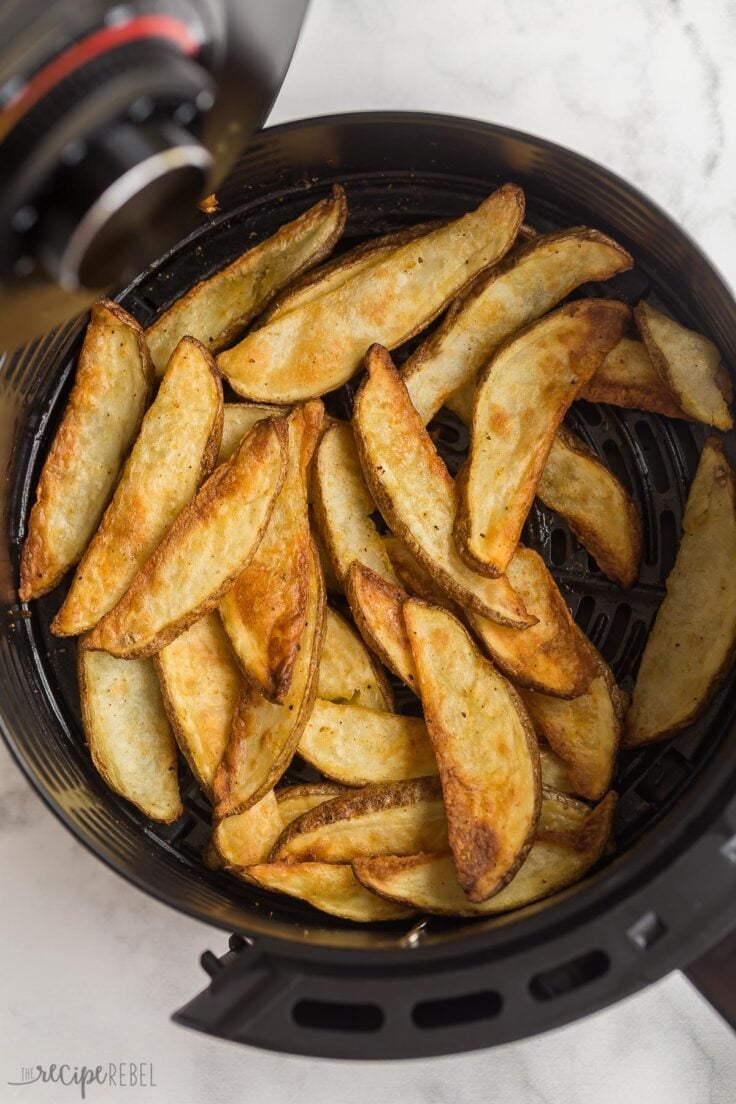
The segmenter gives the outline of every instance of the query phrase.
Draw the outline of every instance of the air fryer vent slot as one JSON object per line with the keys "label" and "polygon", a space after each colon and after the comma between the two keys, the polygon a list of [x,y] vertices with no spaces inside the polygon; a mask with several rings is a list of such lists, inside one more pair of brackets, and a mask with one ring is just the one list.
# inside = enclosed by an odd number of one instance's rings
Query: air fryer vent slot
{"label": "air fryer vent slot", "polygon": [[384,1022],[384,1013],[378,1005],[365,1003],[351,1003],[311,1000],[301,1000],[292,1007],[292,1018],[300,1027],[328,1031],[355,1032],[375,1032],[380,1030]]}
{"label": "air fryer vent slot", "polygon": [[567,994],[604,976],[609,970],[610,960],[607,954],[601,950],[593,950],[552,969],[538,973],[529,981],[529,991],[535,1000],[544,1001],[552,1000]]}
{"label": "air fryer vent slot", "polygon": [[501,1012],[503,1001],[500,994],[491,990],[485,990],[458,996],[420,1002],[415,1005],[412,1011],[411,1018],[416,1027],[427,1030],[438,1029],[462,1025],[493,1018]]}

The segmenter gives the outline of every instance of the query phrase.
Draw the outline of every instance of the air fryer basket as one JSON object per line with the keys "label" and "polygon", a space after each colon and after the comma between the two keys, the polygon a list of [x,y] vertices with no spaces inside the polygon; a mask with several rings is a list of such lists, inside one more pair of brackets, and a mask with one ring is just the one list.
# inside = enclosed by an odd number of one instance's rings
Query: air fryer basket
{"label": "air fryer basket", "polygon": [[[213,979],[207,990],[176,1015],[179,1021],[219,1035],[287,1051],[341,1056],[392,1057],[461,1051],[532,1034],[611,1002],[706,951],[736,925],[736,740],[736,686],[731,678],[699,722],[668,743],[621,756],[615,853],[581,884],[548,901],[501,918],[457,923],[438,918],[359,929],[286,898],[265,894],[201,864],[210,810],[182,765],[183,816],[172,826],[154,825],[104,786],[91,766],[81,733],[73,642],[53,638],[46,629],[63,598],[64,586],[28,609],[17,604],[18,555],[38,474],[69,389],[85,320],[80,319],[8,358],[0,371],[0,412],[8,472],[0,579],[5,616],[0,629],[0,719],[4,736],[33,785],[77,837],[129,880],[175,908],[236,933],[222,961],[207,951],[202,964]],[[342,247],[418,221],[458,215],[507,179],[525,188],[528,222],[543,231],[585,222],[609,233],[632,251],[638,264],[634,272],[576,292],[636,300],[645,294],[717,342],[731,372],[736,364],[736,306],[722,281],[690,240],[644,197],[605,170],[557,146],[484,124],[429,115],[375,114],[309,121],[265,131],[251,146],[220,193],[218,215],[198,218],[191,235],[117,297],[144,325],[192,285],[320,198],[335,180],[346,185],[351,213]],[[536,505],[524,538],[544,555],[581,625],[608,659],[624,689],[630,687],[674,557],[685,499],[705,433],[702,427],[617,408],[576,403],[568,421],[631,490],[643,517],[645,538],[640,580],[625,593],[608,581],[551,510]],[[453,416],[442,411],[431,428],[453,472],[467,443],[464,429]],[[328,408],[344,416],[350,412],[350,387],[330,397]],[[311,777],[295,766],[290,777]]]}

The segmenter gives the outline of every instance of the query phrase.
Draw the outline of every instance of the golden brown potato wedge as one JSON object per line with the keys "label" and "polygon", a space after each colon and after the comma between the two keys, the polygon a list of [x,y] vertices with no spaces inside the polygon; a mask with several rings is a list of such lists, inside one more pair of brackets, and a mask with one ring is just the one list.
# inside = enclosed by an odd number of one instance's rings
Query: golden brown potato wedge
{"label": "golden brown potato wedge", "polygon": [[316,400],[294,410],[287,418],[287,460],[286,475],[262,539],[242,574],[220,600],[219,613],[236,657],[247,679],[255,689],[271,701],[282,702],[287,694],[306,619],[310,548],[311,543],[307,505],[307,471],[322,423],[323,404]]}
{"label": "golden brown potato wedge", "polygon": [[437,765],[425,724],[421,718],[404,716],[350,704],[337,704],[318,700],[299,742],[298,753],[326,777],[351,786],[363,786],[371,783],[410,779],[437,774]]}
{"label": "golden brown potato wedge", "polygon": [[393,854],[412,854],[420,850],[436,850],[447,846],[447,826],[439,781],[436,777],[400,782],[380,783],[364,787],[321,804],[292,822],[285,830],[273,849],[270,861],[297,863],[317,861],[338,863],[351,861],[356,856],[381,854],[387,851]]}
{"label": "golden brown potato wedge", "polygon": [[447,595],[445,591],[427,571],[410,550],[399,538],[389,532],[383,536],[383,542],[394,570],[408,593],[449,609],[457,614],[461,608]]}
{"label": "golden brown potato wedge", "polygon": [[601,570],[621,587],[628,588],[636,581],[641,556],[642,536],[641,522],[632,498],[611,472],[579,438],[563,425],[559,428],[537,486],[537,494],[543,503],[563,517],[578,540],[595,558]]}
{"label": "golden brown potato wedge", "polygon": [[[517,909],[555,893],[576,882],[601,858],[610,836],[616,795],[610,794],[594,809],[547,791],[542,804],[538,835],[525,861],[512,881],[490,899],[476,903],[469,900],[460,885],[451,854],[426,854],[355,859],[352,865],[357,879],[368,889],[398,903],[425,912],[443,915],[476,916],[490,915]],[[559,829],[559,802],[568,804],[565,831]],[[553,825],[551,831],[546,830],[548,821]]]}
{"label": "golden brown potato wedge", "polygon": [[76,372],[75,380],[58,430],[45,461],[36,490],[36,500],[31,512],[21,558],[19,596],[22,602],[38,598],[55,587],[69,568],[78,562],[97,527],[114,488],[121,467],[140,426],[148,400],[152,376],[150,363],[140,327],[118,304],[103,300],[93,306]]}
{"label": "golden brown potato wedge", "polygon": [[575,793],[591,800],[599,799],[610,786],[620,739],[623,711],[620,693],[610,670],[601,657],[597,657],[600,674],[593,680],[585,693],[574,699],[567,701],[520,688],[519,692],[538,736],[546,740],[567,765],[571,785]]}
{"label": "golden brown potato wedge", "polygon": [[482,203],[478,209],[397,249],[388,257],[323,296],[286,313],[250,334],[232,349],[221,353],[217,364],[236,392],[255,401],[294,402],[317,396],[342,385],[359,370],[364,353],[373,340],[391,348],[401,344],[428,325],[477,273],[497,261],[512,245],[523,216],[523,193],[515,185],[505,185]]}
{"label": "golden brown potato wedge", "polygon": [[325,611],[325,631],[320,663],[317,694],[318,698],[329,702],[344,703],[392,713],[394,707],[393,691],[383,669],[352,627],[334,610],[328,607]]}
{"label": "golden brown potato wedge", "polygon": [[199,283],[161,315],[146,331],[146,339],[156,372],[162,374],[171,353],[181,337],[188,335],[198,338],[212,354],[235,339],[248,323],[290,280],[328,255],[342,234],[347,214],[347,203],[343,189],[335,184],[330,196],[313,206],[297,219],[283,226],[272,236],[235,259],[230,265]]}
{"label": "golden brown potato wedge", "polygon": [[390,256],[401,246],[438,228],[441,223],[424,223],[371,239],[312,270],[290,284],[257,319],[258,328],[291,311],[314,301],[333,291],[351,279]]}
{"label": "golden brown potato wedge", "polygon": [[60,636],[77,635],[93,627],[121,598],[136,575],[212,469],[220,443],[223,415],[221,379],[208,352],[193,338],[183,338],[174,351],[155,400],[147,412],[112,499],[96,533],[81,560],[63,606],[52,623],[51,631]]}
{"label": "golden brown potato wedge", "polygon": [[653,365],[687,416],[725,431],[734,427],[728,404],[733,397],[728,375],[722,367],[720,353],[714,344],[702,335],[687,329],[657,310],[644,300],[635,309],[636,322]]}
{"label": "golden brown potato wedge", "polygon": [[596,656],[587,639],[574,622],[559,588],[539,555],[531,549],[519,546],[508,566],[507,578],[524,603],[528,612],[537,618],[537,623],[524,631],[501,625],[472,613],[468,615],[471,626],[490,656],[502,672],[517,685],[527,687],[562,698],[573,698],[583,693],[598,672]]}
{"label": "golden brown potato wedge", "polygon": [[475,396],[469,456],[458,480],[458,508],[454,536],[465,561],[475,569],[496,578],[504,573],[517,545],[540,478],[562,418],[581,386],[590,378],[623,333],[630,320],[630,309],[617,301],[588,299],[574,302],[528,327],[496,354],[484,372]]}
{"label": "golden brown potato wedge", "polygon": [[276,797],[284,827],[288,826],[292,821],[324,802],[347,792],[344,786],[331,782],[324,782],[298,784],[284,787],[276,791]]}
{"label": "golden brown potato wedge", "polygon": [[148,655],[160,650],[213,607],[241,574],[262,538],[284,478],[286,463],[286,424],[282,418],[260,422],[246,438],[228,463],[217,469],[181,514],[116,606],[95,626],[88,639],[88,646],[126,658]]}
{"label": "golden brown potato wedge", "polygon": [[369,349],[366,360],[368,374],[355,399],[353,421],[361,466],[372,495],[393,532],[403,540],[426,569],[457,602],[485,616],[521,628],[534,623],[506,578],[488,579],[469,569],[459,557],[453,538],[453,525],[455,513],[455,486],[385,349],[375,344]]}
{"label": "golden brown potato wedge", "polygon": [[241,867],[266,861],[269,853],[284,827],[279,805],[273,790],[266,793],[256,804],[240,814],[224,818],[215,824],[213,828],[207,860],[210,866],[221,866],[238,874]]}
{"label": "golden brown potato wedge", "polygon": [[686,418],[674,395],[656,371],[642,341],[625,336],[615,345],[594,375],[580,391],[579,397],[586,400],[657,413],[673,418]]}
{"label": "golden brown potato wedge", "polygon": [[289,688],[282,703],[271,703],[250,685],[243,689],[234,718],[229,743],[215,779],[216,815],[220,818],[242,812],[254,804],[278,782],[291,761],[315,701],[323,633],[325,596],[323,581],[316,552],[312,547],[308,562],[308,594],[307,613]]}
{"label": "golden brown potato wedge", "polygon": [[355,878],[349,863],[336,864],[323,862],[285,863],[256,864],[238,872],[242,877],[263,889],[301,899],[323,912],[348,920],[367,923],[401,919],[411,916],[412,910],[381,898],[362,887]]}
{"label": "golden brown potato wedge", "polygon": [[476,378],[498,347],[518,330],[545,314],[583,282],[603,280],[631,267],[633,262],[629,254],[616,243],[597,231],[579,227],[534,239],[477,281],[463,298],[456,301],[437,330],[413,353],[404,366],[402,374],[412,402],[426,424],[451,395],[464,385],[474,390]]}
{"label": "golden brown potato wedge", "polygon": [[108,786],[116,793],[132,803],[151,819],[166,823],[176,820],[183,810],[179,793],[177,770],[176,745],[167,717],[153,664],[150,660],[124,661],[102,653],[92,652],[81,646],[78,652],[78,674],[83,727],[95,767]]}
{"label": "golden brown potato wedge", "polygon": [[404,617],[417,671],[425,718],[437,760],[447,816],[449,840],[462,887],[472,901],[483,901],[509,881],[522,863],[535,837],[541,798],[539,755],[534,732],[516,691],[477,650],[462,624],[448,611],[411,598],[404,605]]}
{"label": "golden brown potato wedge", "polygon": [[239,403],[225,403],[224,410],[222,436],[219,450],[215,466],[219,466],[229,460],[240,444],[245,436],[254,426],[258,421],[271,417],[279,417],[285,413],[285,409],[274,405]]}
{"label": "golden brown potato wedge", "polygon": [[626,722],[625,745],[636,746],[667,737],[693,722],[719,687],[732,663],[736,641],[736,478],[719,441],[712,437],[706,443],[688,496],[683,522],[683,534],[674,565],[666,583],[666,592],[645,647]]}
{"label": "golden brown potato wedge", "polygon": [[416,671],[403,619],[403,603],[407,595],[402,589],[382,578],[369,568],[356,561],[350,568],[345,584],[345,592],[354,618],[363,638],[384,664],[400,678],[416,693],[418,685]]}
{"label": "golden brown potato wedge", "polygon": [[212,799],[214,776],[227,746],[233,718],[242,687],[242,677],[217,614],[208,613],[153,657],[168,716],[180,749],[207,796]]}

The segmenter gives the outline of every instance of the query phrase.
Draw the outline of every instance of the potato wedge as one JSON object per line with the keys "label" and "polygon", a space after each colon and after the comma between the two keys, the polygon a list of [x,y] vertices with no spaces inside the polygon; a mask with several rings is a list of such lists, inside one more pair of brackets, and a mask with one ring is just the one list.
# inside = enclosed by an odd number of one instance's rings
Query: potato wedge
{"label": "potato wedge", "polygon": [[687,418],[670,389],[660,377],[653,365],[644,345],[640,340],[624,337],[613,348],[593,376],[578,394],[580,399],[657,413],[672,418]]}
{"label": "potato wedge", "polygon": [[203,617],[153,657],[168,717],[179,747],[206,795],[212,800],[215,773],[227,746],[233,718],[242,687],[242,676],[218,617],[213,611]]}
{"label": "potato wedge", "polygon": [[579,438],[563,425],[559,428],[537,486],[537,494],[543,503],[563,517],[578,540],[594,557],[601,570],[622,588],[628,588],[636,581],[641,556],[642,538],[641,522],[632,498],[612,473]]}
{"label": "potato wedge", "polygon": [[235,339],[248,323],[290,280],[328,255],[342,234],[347,214],[347,201],[342,187],[335,184],[329,197],[322,200],[296,219],[280,228],[273,236],[247,251],[225,268],[199,283],[158,317],[144,333],[156,372],[163,375],[169,356],[182,336],[189,335],[198,338],[212,354]]}
{"label": "potato wedge", "polygon": [[104,300],[93,305],[71,392],[61,422],[43,466],[30,516],[21,558],[19,596],[25,603],[54,589],[68,569],[79,561],[111,497],[122,464],[138,431],[148,400],[152,377],[150,363],[140,327],[118,304]]}
{"label": "potato wedge", "polygon": [[150,819],[166,823],[176,820],[183,811],[178,787],[176,744],[170,727],[153,665],[149,659],[127,662],[102,653],[89,651],[82,645],[78,651],[78,674],[83,727],[94,765],[105,782],[113,791],[132,803]]}
{"label": "potato wedge", "polygon": [[432,745],[424,722],[421,718],[399,715],[350,704],[336,704],[318,699],[299,742],[298,751],[302,758],[327,777],[350,786],[363,786],[371,783],[410,779],[437,774],[437,767]]}
{"label": "potato wedge", "polygon": [[632,257],[613,240],[594,230],[579,227],[535,238],[477,281],[463,298],[456,301],[441,324],[407,361],[401,372],[412,402],[426,424],[463,384],[473,391],[477,377],[497,348],[518,330],[544,315],[577,287],[586,282],[603,280],[633,266]]}
{"label": "potato wedge", "polygon": [[307,508],[307,471],[322,423],[323,404],[316,400],[294,410],[287,418],[287,462],[286,475],[262,539],[242,574],[220,600],[219,613],[237,660],[250,684],[270,701],[282,702],[287,694],[306,619],[311,541]]}
{"label": "potato wedge", "polygon": [[669,318],[645,301],[640,301],[635,310],[635,318],[647,351],[656,371],[672,392],[677,402],[687,416],[725,431],[734,427],[728,404],[733,399],[728,375],[722,367],[720,353],[714,344],[704,336],[686,328]]}
{"label": "potato wedge", "polygon": [[528,612],[537,618],[537,623],[522,632],[470,613],[468,617],[471,627],[498,668],[518,686],[526,687],[561,698],[575,698],[584,692],[598,672],[596,655],[585,636],[575,623],[555,581],[540,556],[534,550],[519,546],[507,568],[507,578],[524,603]]}
{"label": "potato wedge", "polygon": [[465,561],[475,569],[496,578],[504,573],[516,547],[557,431],[568,406],[622,335],[630,319],[629,307],[616,301],[586,299],[567,305],[529,327],[495,355],[480,381],[474,404],[469,457],[457,481],[458,507],[454,538]]}
{"label": "potato wedge", "polygon": [[380,665],[351,626],[334,610],[327,606],[325,613],[325,630],[319,670],[317,696],[325,701],[349,704],[392,713],[394,707],[393,691],[386,676]]}
{"label": "potato wedge", "polygon": [[733,566],[736,562],[736,478],[719,441],[712,437],[706,442],[687,500],[683,523],[683,534],[674,565],[666,583],[666,594],[646,643],[626,720],[625,745],[632,747],[668,737],[694,721],[721,684],[732,663],[736,641],[736,585]]}
{"label": "potato wedge", "polygon": [[328,261],[294,281],[271,303],[270,307],[258,317],[256,325],[259,328],[297,308],[313,302],[340,287],[346,282],[390,256],[401,246],[438,228],[441,223],[424,223],[368,240],[360,245]]}
{"label": "potato wedge", "polygon": [[591,683],[585,693],[574,699],[567,701],[519,688],[520,695],[538,736],[546,740],[566,764],[573,792],[592,801],[600,798],[610,786],[620,739],[623,711],[620,693],[610,670],[601,657],[597,657],[600,674]]}
{"label": "potato wedge", "polygon": [[181,514],[116,606],[95,626],[88,639],[88,646],[126,658],[142,657],[160,650],[213,607],[240,575],[261,540],[283,481],[286,467],[286,426],[283,418],[261,422],[244,440],[230,461],[215,471]]}
{"label": "potato wedge", "polygon": [[401,782],[381,783],[367,786],[321,804],[292,822],[285,830],[273,849],[270,862],[347,862],[358,856],[381,854],[387,851],[393,854],[412,854],[419,850],[436,850],[447,846],[447,824],[439,781],[435,777]]}
{"label": "potato wedge", "polygon": [[[398,903],[425,912],[442,915],[473,916],[491,915],[517,909],[554,894],[579,880],[602,856],[610,835],[612,818],[615,807],[615,795],[610,794],[593,810],[578,802],[571,805],[566,815],[568,829],[560,833],[557,823],[559,817],[558,802],[570,800],[547,792],[542,803],[538,835],[525,861],[511,882],[490,899],[476,903],[469,901],[460,884],[452,858],[449,854],[428,854],[355,859],[352,864],[357,880],[368,889]],[[545,827],[549,820],[554,826],[549,834]]]}
{"label": "potato wedge", "polygon": [[447,815],[449,840],[462,887],[472,901],[483,901],[509,881],[522,863],[535,837],[541,798],[539,755],[534,732],[516,692],[480,653],[459,621],[448,611],[411,598],[404,605],[404,617],[417,670],[425,719],[437,760]]}
{"label": "potato wedge", "polygon": [[504,623],[523,628],[534,622],[506,579],[488,579],[470,570],[459,557],[453,538],[455,507],[455,487],[444,463],[438,453],[385,349],[375,344],[369,349],[366,360],[368,374],[355,399],[353,420],[359,457],[365,478],[373,496],[389,526],[409,547],[416,557],[455,600],[481,614]]}
{"label": "potato wedge", "polygon": [[250,685],[243,689],[234,718],[228,746],[215,778],[216,814],[219,819],[244,811],[260,800],[279,780],[290,763],[312,710],[316,694],[324,621],[325,592],[316,551],[312,546],[308,561],[308,598],[306,618],[288,692],[281,703],[271,703]]}
{"label": "potato wedge", "polygon": [[287,786],[276,791],[276,798],[279,806],[279,810],[284,827],[288,826],[293,820],[328,800],[346,793],[346,787],[332,782],[316,782]]}
{"label": "potato wedge", "polygon": [[388,257],[318,299],[308,302],[247,335],[237,346],[220,354],[218,365],[237,393],[256,401],[294,402],[321,395],[342,385],[359,370],[364,353],[373,340],[390,347],[399,346],[431,322],[457,293],[480,271],[499,260],[512,245],[523,217],[523,193],[515,185],[505,185],[483,202],[478,209],[399,248]]}
{"label": "potato wedge", "polygon": [[416,670],[403,619],[403,603],[407,596],[403,590],[382,578],[369,568],[356,561],[351,567],[345,583],[345,591],[355,622],[365,641],[387,667],[400,678],[416,693],[418,686]]}
{"label": "potato wedge", "polygon": [[283,894],[303,900],[323,912],[348,920],[367,923],[403,919],[412,916],[412,910],[383,899],[368,891],[356,881],[349,863],[337,864],[321,862],[295,863],[270,863],[251,866],[238,872],[244,879],[263,889]]}
{"label": "potato wedge", "polygon": [[274,791],[270,790],[255,804],[240,814],[224,818],[213,826],[208,857],[209,865],[223,867],[237,874],[241,867],[266,861],[271,849],[283,830],[284,824]]}
{"label": "potato wedge", "polygon": [[258,421],[271,417],[279,417],[285,413],[284,408],[273,405],[241,403],[225,403],[224,410],[222,436],[216,463],[217,467],[229,460],[240,444],[245,436],[254,426]]}
{"label": "potato wedge", "polygon": [[539,748],[541,775],[543,786],[567,795],[574,795],[576,792],[569,773],[569,769],[564,760],[545,744],[540,744]]}
{"label": "potato wedge", "polygon": [[408,593],[414,596],[422,598],[429,602],[449,609],[457,615],[462,610],[446,593],[445,591],[427,571],[410,550],[399,538],[390,532],[383,536],[383,542],[394,570]]}
{"label": "potato wedge", "polygon": [[184,338],[176,347],[155,400],[145,416],[137,438],[102,522],[81,560],[64,603],[50,628],[58,636],[78,635],[94,626],[118,601],[212,469],[219,448],[223,416],[222,384],[211,357],[196,339]]}

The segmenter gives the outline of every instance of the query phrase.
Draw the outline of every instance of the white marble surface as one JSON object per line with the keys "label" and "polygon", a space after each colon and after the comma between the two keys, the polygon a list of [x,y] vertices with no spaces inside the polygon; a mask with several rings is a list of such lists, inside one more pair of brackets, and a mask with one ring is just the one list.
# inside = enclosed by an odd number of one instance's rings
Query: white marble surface
{"label": "white marble surface", "polygon": [[[675,975],[613,1009],[548,1035],[480,1054],[430,1061],[372,1064],[326,1063],[274,1055],[218,1042],[172,1026],[167,1016],[204,984],[196,960],[206,946],[221,954],[226,937],[155,903],[107,870],[64,832],[35,797],[2,748],[0,755],[0,854],[3,873],[0,951],[2,1014],[0,1038],[0,1099],[55,1104],[78,1098],[74,1090],[49,1086],[9,1087],[22,1065],[40,1062],[99,1063],[140,1060],[154,1062],[156,1089],[92,1089],[87,1098],[105,1104],[262,1104],[397,1101],[407,1104],[607,1104],[730,1104],[736,1097],[736,1040],[681,976]],[[372,108],[433,110],[485,118],[545,136],[584,152],[636,182],[686,225],[736,285],[736,122],[736,4],[728,0],[452,0],[313,0],[311,15],[272,118],[274,123],[311,114]]]}

